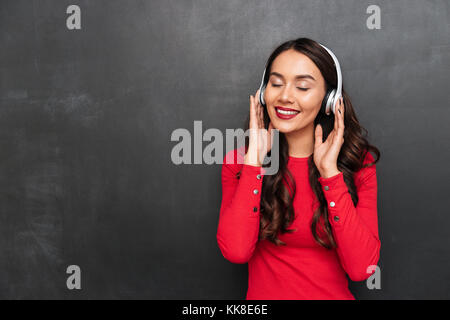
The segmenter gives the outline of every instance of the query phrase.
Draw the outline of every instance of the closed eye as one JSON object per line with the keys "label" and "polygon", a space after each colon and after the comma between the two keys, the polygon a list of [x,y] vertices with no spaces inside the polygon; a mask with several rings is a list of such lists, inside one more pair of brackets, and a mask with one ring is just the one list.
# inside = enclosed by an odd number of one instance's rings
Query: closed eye
{"label": "closed eye", "polygon": [[[303,91],[306,91],[310,88],[302,88],[298,87],[296,88]],[[271,84],[273,87],[281,87],[281,85]]]}

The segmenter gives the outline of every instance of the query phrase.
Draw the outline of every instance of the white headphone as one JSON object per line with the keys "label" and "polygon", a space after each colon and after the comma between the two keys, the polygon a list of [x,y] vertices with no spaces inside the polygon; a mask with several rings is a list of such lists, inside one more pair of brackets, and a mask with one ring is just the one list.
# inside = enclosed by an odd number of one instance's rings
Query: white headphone
{"label": "white headphone", "polygon": [[[331,110],[335,114],[335,107],[336,103],[342,95],[342,75],[340,65],[337,58],[332,51],[323,45],[319,43],[329,53],[332,58],[334,62],[337,75],[337,89],[328,89],[326,93],[322,102],[321,109],[327,115],[329,115]],[[259,99],[261,105],[265,107],[264,94],[265,89],[267,84],[264,81],[266,70],[265,68],[262,78],[261,84],[259,90],[260,90]]]}

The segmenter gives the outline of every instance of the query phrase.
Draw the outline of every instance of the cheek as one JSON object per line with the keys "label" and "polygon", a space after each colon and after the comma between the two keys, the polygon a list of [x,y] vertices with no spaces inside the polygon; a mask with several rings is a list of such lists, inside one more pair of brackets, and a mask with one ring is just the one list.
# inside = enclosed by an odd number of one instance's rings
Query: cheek
{"label": "cheek", "polygon": [[271,102],[275,99],[276,95],[274,90],[269,89],[271,88],[266,87],[264,94],[264,98],[266,102]]}
{"label": "cheek", "polygon": [[308,92],[300,97],[299,98],[298,100],[301,106],[305,109],[315,109],[321,105],[324,95],[320,92],[316,90],[312,91],[310,89],[310,92]]}
{"label": "cheek", "polygon": [[[324,96],[323,90],[315,89],[311,89],[305,92],[300,91],[295,94],[295,100],[299,103],[300,107],[309,109],[311,108],[315,108],[322,103]],[[264,95],[265,102],[271,105],[275,104],[279,98],[277,91],[269,88],[266,88]]]}

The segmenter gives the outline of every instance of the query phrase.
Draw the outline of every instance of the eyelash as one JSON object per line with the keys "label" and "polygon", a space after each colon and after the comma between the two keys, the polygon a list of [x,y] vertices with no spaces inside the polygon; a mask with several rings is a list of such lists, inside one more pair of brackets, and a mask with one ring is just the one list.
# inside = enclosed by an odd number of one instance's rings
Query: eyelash
{"label": "eyelash", "polygon": [[[298,87],[296,88],[303,91],[306,91],[310,88],[300,88]],[[270,84],[274,87],[280,87],[281,85]]]}

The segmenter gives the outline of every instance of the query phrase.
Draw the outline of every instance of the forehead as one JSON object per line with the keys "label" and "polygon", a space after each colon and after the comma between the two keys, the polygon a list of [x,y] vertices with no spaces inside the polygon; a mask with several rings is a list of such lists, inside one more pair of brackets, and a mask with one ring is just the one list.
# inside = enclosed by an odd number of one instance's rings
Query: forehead
{"label": "forehead", "polygon": [[296,75],[303,74],[310,74],[318,81],[323,78],[319,69],[311,59],[305,55],[299,52],[292,49],[283,52],[275,58],[272,64],[271,69],[272,72],[276,72],[282,74],[285,78],[289,79],[293,79]]}

